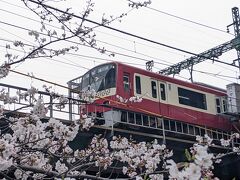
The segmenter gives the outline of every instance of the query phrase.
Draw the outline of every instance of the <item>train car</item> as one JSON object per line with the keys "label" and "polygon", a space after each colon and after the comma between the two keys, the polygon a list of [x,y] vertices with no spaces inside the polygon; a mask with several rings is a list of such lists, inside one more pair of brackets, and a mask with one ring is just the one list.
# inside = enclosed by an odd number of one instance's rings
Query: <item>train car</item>
{"label": "train car", "polygon": [[[110,62],[94,67],[82,76],[70,81],[69,84],[75,84],[75,87],[81,92],[94,89],[96,93],[96,98],[94,102],[94,109],[90,104],[88,107],[88,113],[96,113],[101,116],[107,121],[114,111],[114,122],[124,122],[130,124],[135,124],[141,126],[147,126],[156,128],[164,126],[170,130],[172,128],[176,131],[180,128],[182,133],[184,130],[190,134],[201,135],[201,130],[208,129],[216,133],[212,133],[212,138],[221,132],[226,132],[228,135],[233,129],[232,124],[230,120],[230,116],[226,115],[227,109],[227,92],[224,90],[201,84],[187,82],[159,74],[131,66],[118,62]],[[141,102],[128,101],[132,97],[137,97],[142,98]],[[159,118],[164,119],[166,124],[159,123]],[[104,125],[109,125],[106,121]],[[106,106],[112,107],[107,109]],[[98,108],[95,104],[99,104]],[[104,107],[99,105],[105,105],[105,109]]]}

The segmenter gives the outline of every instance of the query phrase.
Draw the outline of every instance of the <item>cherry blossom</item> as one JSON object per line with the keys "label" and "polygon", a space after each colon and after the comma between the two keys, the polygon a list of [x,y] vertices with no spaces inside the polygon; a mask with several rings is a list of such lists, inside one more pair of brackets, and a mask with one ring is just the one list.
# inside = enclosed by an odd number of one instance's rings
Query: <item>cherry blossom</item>
{"label": "cherry blossom", "polygon": [[143,99],[142,98],[138,96],[134,96],[127,99],[128,98],[124,98],[119,95],[116,95],[116,98],[122,103],[128,103],[129,102],[134,103],[138,102],[138,103],[142,102]]}
{"label": "cherry blossom", "polygon": [[9,74],[10,66],[9,66],[5,64],[3,65],[1,65],[0,68],[0,79],[5,77]]}
{"label": "cherry blossom", "polygon": [[41,118],[44,118],[46,115],[48,111],[48,108],[46,108],[44,103],[42,99],[38,99],[32,110],[32,114],[37,116]]}
{"label": "cherry blossom", "polygon": [[[81,142],[75,139],[80,131],[89,131],[94,124],[93,119],[84,114],[76,120],[69,122],[65,122],[52,118],[47,118],[48,108],[43,99],[34,97],[38,93],[38,89],[31,87],[28,91],[23,93],[19,92],[13,98],[4,88],[0,92],[0,100],[5,104],[12,104],[20,100],[24,100],[29,102],[31,106],[31,112],[22,116],[8,117],[4,112],[4,106],[0,106],[0,118],[7,123],[7,132],[0,131],[0,172],[7,175],[11,170],[16,179],[82,179],[86,176],[90,176],[88,169],[97,169],[94,177],[101,179],[101,172],[119,168],[123,175],[140,180],[148,178],[155,180],[162,180],[164,177],[172,179],[212,179],[213,175],[212,171],[214,163],[222,157],[209,152],[209,148],[212,144],[212,139],[206,135],[203,137],[197,135],[197,141],[190,150],[189,157],[189,162],[175,162],[172,158],[174,151],[168,150],[166,144],[159,144],[157,139],[150,142],[139,142],[135,141],[131,138],[116,136],[107,139],[104,135],[94,135],[87,146],[83,148],[75,148],[71,147],[71,142],[75,140],[80,144]],[[52,49],[54,42],[64,42],[68,39],[75,38],[80,38],[79,44],[84,45],[88,45],[102,53],[108,52],[104,47],[98,49],[93,28],[89,27],[85,23],[85,19],[93,11],[94,3],[89,1],[83,14],[83,18],[82,22],[72,22],[71,7],[62,13],[57,13],[48,9],[43,5],[48,1],[43,1],[35,6],[30,3],[30,1],[24,0],[23,3],[41,19],[41,33],[36,30],[29,31],[29,36],[33,38],[35,46],[28,49],[22,42],[17,40],[13,42],[13,46],[25,51],[22,57],[7,52],[5,56],[8,62],[0,66],[0,79],[6,77],[9,73],[11,65],[17,63],[25,61],[29,59],[43,57],[50,57],[63,55],[70,51],[78,51],[79,45],[71,45],[68,47],[62,47],[58,49]],[[65,107],[69,100],[68,96],[60,95],[54,92],[50,92],[51,87],[44,86],[45,89],[56,102],[56,107],[60,109]],[[97,98],[95,90],[89,87],[87,91],[79,93],[80,99],[91,103]],[[116,95],[116,98],[123,103],[142,103],[142,98],[137,96],[127,98]],[[135,1],[129,0],[129,7],[136,8],[144,7],[152,3],[150,0],[146,1]],[[233,133],[229,139],[220,139],[221,146],[229,147],[231,141],[239,137],[239,133]],[[110,20],[102,16],[102,25],[107,25],[116,19],[121,18],[127,14],[123,14]],[[44,23],[53,21],[59,23],[59,30],[51,29]],[[239,147],[232,147],[233,153],[240,154]],[[75,24],[80,27],[73,28],[67,24]],[[7,43],[6,50],[10,50],[11,46]],[[47,33],[47,37],[43,36],[43,33]],[[116,166],[119,162],[120,166]]]}

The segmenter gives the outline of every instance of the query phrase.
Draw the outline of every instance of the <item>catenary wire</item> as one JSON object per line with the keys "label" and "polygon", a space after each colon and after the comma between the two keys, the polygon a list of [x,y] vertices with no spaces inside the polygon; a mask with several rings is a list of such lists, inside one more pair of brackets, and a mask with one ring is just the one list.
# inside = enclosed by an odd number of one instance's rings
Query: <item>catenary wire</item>
{"label": "catenary wire", "polygon": [[[60,10],[46,5],[43,6],[47,6],[49,8],[53,9],[57,11],[64,12]],[[39,2],[29,0],[31,1],[31,2],[39,4],[37,3]],[[93,23],[94,22],[96,25],[96,22],[90,20],[91,21],[87,20],[88,21]],[[106,28],[108,28],[113,29],[111,28],[108,26],[107,25]],[[75,17],[82,18],[78,16],[77,16]],[[104,27],[106,26],[104,26],[101,24],[100,25]],[[98,22],[97,24],[99,24]],[[192,52],[191,54],[193,54]],[[195,53],[194,55],[196,55]],[[183,17],[183,19],[184,19],[184,18]]]}
{"label": "catenary wire", "polygon": [[121,53],[120,55],[122,55]]}
{"label": "catenary wire", "polygon": [[[81,55],[70,53],[67,54],[72,54],[72,55],[85,57],[90,58],[98,59],[100,58],[94,57],[83,55]],[[137,58],[133,56],[127,55],[120,53],[115,53],[119,55],[125,56],[136,59]],[[12,26],[26,30],[30,30],[28,29],[14,25]],[[64,62],[57,60],[53,60],[61,63],[62,63]],[[106,60],[106,59],[101,58],[101,60]],[[7,25],[12,25],[8,23],[7,23]],[[64,64],[69,64],[70,66],[70,63],[66,63]],[[141,59],[145,61],[147,60],[143,59]],[[87,68],[83,67],[85,68],[83,69],[89,69]],[[110,60],[108,60],[108,61],[112,61]],[[1,20],[0,22],[1,24]],[[79,66],[78,64],[77,66]]]}
{"label": "catenary wire", "polygon": [[[88,22],[100,26],[98,27],[102,27],[121,33],[130,36],[146,41],[162,46],[179,51],[189,54],[199,57],[203,57],[204,56],[199,55],[200,54],[195,53],[185,50],[172,46],[162,43],[156,41],[143,37],[118,29],[114,28],[110,26],[105,25],[101,23],[99,23],[95,21],[81,17],[77,15],[67,12],[64,11],[57,8],[51,7],[53,6],[46,5],[41,3],[41,6],[45,6],[43,7],[66,14],[71,15],[71,16]],[[216,60],[213,58],[206,58],[205,55],[204,58],[215,61],[216,62],[223,63],[225,64],[235,66],[231,64],[230,64],[220,61]],[[40,3],[33,0],[29,0],[29,1],[38,5],[40,5]]]}
{"label": "catenary wire", "polygon": [[[133,52],[140,55],[153,59],[154,59],[156,64],[160,64],[159,63],[157,60],[167,63],[169,64],[164,64],[160,63],[161,65],[165,65],[167,66],[172,65],[172,64],[165,60],[157,58],[147,55],[143,53],[137,52],[123,47],[112,44],[104,41],[100,40],[97,39],[97,41],[111,46],[116,47],[120,49],[122,49],[126,51]],[[40,21],[24,16],[8,11],[0,8],[0,11],[3,11],[20,17],[40,23]],[[52,25],[50,24],[46,24],[48,25],[55,28],[59,29],[61,28]],[[175,53],[170,51],[164,50],[164,51],[175,54],[180,55],[179,53]],[[142,44],[142,45],[150,47],[151,46],[146,45],[142,43],[140,43],[138,44]],[[132,41],[130,42],[134,42],[136,41]],[[145,60],[146,62],[149,60]],[[109,35],[111,34],[106,33]],[[100,33],[102,33],[101,31]],[[118,38],[120,38],[119,36]],[[181,56],[183,56],[182,54]]]}
{"label": "catenary wire", "polygon": [[[238,78],[234,77],[223,75],[211,73],[204,71],[193,70],[193,71],[207,75],[226,81],[233,83],[235,81],[231,81],[224,78],[227,78],[234,79],[238,80],[236,79]],[[45,59],[54,61],[65,64],[75,66],[75,67],[78,65],[74,64],[68,63],[61,61],[50,58],[45,58]],[[52,84],[60,86],[56,83],[55,83],[48,81],[38,78],[35,79],[39,80]],[[18,74],[22,74],[22,75],[25,73],[20,73],[14,70],[10,70],[13,72],[17,73]],[[182,78],[189,81],[189,79],[181,76],[180,75],[176,75],[179,76],[181,78]],[[86,68],[82,66],[79,67],[89,70],[89,68]],[[17,50],[15,51],[19,51],[21,50]],[[26,75],[29,76],[30,78],[30,75]],[[60,87],[62,87],[61,84]],[[125,63],[128,64],[130,63]],[[3,45],[2,47],[4,47]]]}
{"label": "catenary wire", "polygon": [[166,14],[165,15],[173,17],[177,19],[191,23],[197,25],[210,29],[220,32],[229,34],[234,36],[234,34],[230,33],[227,32],[218,28],[213,27],[208,25],[206,25],[202,23],[201,23],[191,20],[175,15],[171,14],[167,12],[165,12],[161,10],[160,10],[147,6],[148,7],[144,7],[146,8],[162,14]]}
{"label": "catenary wire", "polygon": [[[84,55],[82,54],[78,54],[69,52],[65,53],[68,55],[80,57],[91,59],[104,61],[113,62],[114,60],[107,59],[105,58],[101,58],[93,56]],[[67,63],[62,61],[53,59],[54,58],[50,58],[44,57],[47,59],[58,62],[65,64],[70,65],[77,67],[83,68],[84,69],[89,70],[89,68],[84,67],[71,61],[67,59],[62,57],[64,59],[72,63]],[[141,64],[128,62],[124,62],[126,64],[133,65],[144,66]],[[1,38],[0,37],[0,41],[13,42],[14,42],[14,41]],[[21,52],[25,52],[17,49],[16,49],[10,48],[13,50]],[[33,47],[32,45],[24,44],[24,45]],[[1,46],[0,44],[0,47],[5,48],[5,46]],[[119,62],[121,62],[120,60]]]}
{"label": "catenary wire", "polygon": [[31,2],[38,5],[44,6],[46,8],[60,12],[65,14],[70,15],[73,17],[83,20],[96,25],[121,33],[139,39],[155,44],[178,51],[179,51],[199,57],[200,56],[196,53],[191,52],[183,49],[168,45],[164,43],[159,42],[143,37],[140,36],[135,34],[131,33],[118,29],[114,28],[110,26],[105,25],[101,23],[88,19],[82,17],[71,13],[69,13],[54,7],[41,3],[40,5],[40,3],[33,0],[28,0]]}
{"label": "catenary wire", "polygon": [[[136,59],[146,62],[150,60],[147,60],[143,58],[138,57],[124,54],[123,53],[119,53],[114,51],[106,50],[107,52],[123,56]],[[23,27],[11,24],[6,22],[0,21],[0,23],[11,26],[17,28],[28,31],[32,31],[30,29]],[[91,46],[86,45],[77,43],[77,42],[72,41],[68,40],[65,41],[73,43],[84,46],[91,48]],[[164,66],[168,66],[170,65],[165,63],[156,62],[157,64],[166,65]],[[48,35],[40,32],[38,32],[39,34],[47,36]],[[158,58],[153,58],[156,59]]]}
{"label": "catenary wire", "polygon": [[[154,11],[170,16],[187,22],[199,25],[200,26],[206,27],[207,28],[212,29],[217,31],[226,33],[228,32],[225,31],[211,26],[210,26],[194,21],[184,18],[183,18],[179,16],[168,13],[154,8],[152,8],[148,6],[145,7],[147,8]],[[27,8],[15,5],[11,3],[7,2],[3,0],[0,0],[1,1],[8,4],[15,6],[20,8],[27,9]],[[121,37],[115,36],[113,35],[105,32],[98,31],[98,32],[102,33],[116,37],[120,38]],[[183,56],[184,55],[180,54],[174,52],[168,51],[168,52],[176,54]],[[135,42],[136,41],[129,40],[128,41],[136,43]],[[30,19],[34,21],[38,21],[30,18],[29,18]],[[4,10],[7,12],[11,13],[13,12],[11,12]],[[232,35],[233,35],[235,34],[227,33]],[[144,44],[142,45],[149,46],[145,44]],[[16,13],[12,13],[16,15],[17,15]],[[27,17],[21,16],[22,17],[26,18]],[[140,44],[138,41],[137,43]],[[51,24],[50,26],[52,26]],[[125,40],[127,40],[126,38]],[[166,51],[165,49],[164,51]]]}
{"label": "catenary wire", "polygon": [[[154,59],[156,64],[159,64],[167,66],[173,65],[171,64],[167,61],[157,58],[152,57],[138,52],[138,54],[140,54],[147,57]],[[159,63],[156,61],[157,59],[161,61],[163,61],[168,63],[170,64]],[[103,41],[101,41],[103,43],[108,44],[112,46],[116,46],[115,47],[117,46]],[[147,62],[149,60],[141,59]],[[118,47],[119,48],[125,49],[126,51],[126,48]],[[24,17],[24,18],[26,17],[22,16],[20,17]],[[29,19],[32,20],[34,19]],[[132,50],[127,50],[130,51]],[[123,54],[118,54],[121,55]],[[10,11],[9,13],[11,13]],[[35,19],[34,21],[36,21]],[[98,41],[100,42],[99,40]]]}
{"label": "catenary wire", "polygon": [[[160,48],[150,46],[146,44],[138,42],[131,40],[127,40],[129,39],[124,38],[108,33],[97,30],[94,31],[98,32],[102,34],[105,34],[109,36],[116,37],[120,39],[123,39],[132,43],[135,43],[143,45],[147,47],[149,47],[158,49]],[[40,21],[24,16],[10,11],[8,11],[4,9],[1,9],[0,7],[0,10],[14,15],[27,19],[33,21],[41,23],[40,22]],[[179,53],[173,51],[169,51],[164,49],[159,49],[162,51],[168,52],[174,54],[182,56],[184,56],[183,54],[179,54]],[[45,23],[49,26],[60,29],[60,28],[55,26],[48,23]],[[163,61],[168,62],[166,61],[161,59],[160,61]],[[102,42],[107,44],[106,42],[102,41]],[[11,2],[10,4],[12,5]]]}

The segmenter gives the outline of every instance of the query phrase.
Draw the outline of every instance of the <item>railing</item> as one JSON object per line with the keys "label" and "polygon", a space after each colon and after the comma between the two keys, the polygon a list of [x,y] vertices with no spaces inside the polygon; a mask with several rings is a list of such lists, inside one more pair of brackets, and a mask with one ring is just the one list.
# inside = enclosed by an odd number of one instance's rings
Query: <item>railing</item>
{"label": "railing", "polygon": [[[60,108],[55,105],[59,104],[57,99],[61,96],[49,92],[39,91],[37,91],[33,98],[33,96],[28,96],[25,98],[16,98],[18,99],[14,103],[8,104],[5,105],[3,101],[0,97],[0,105],[3,105],[5,110],[8,111],[12,112],[13,111],[17,111],[23,113],[30,113],[31,109],[32,108],[27,108],[33,105],[35,99],[41,98],[44,102],[48,108],[48,112],[46,116],[48,117],[52,117],[60,119],[69,120],[79,118],[80,112],[79,113],[80,107],[81,105],[87,103],[70,97],[65,97],[69,99],[69,103],[65,104],[64,107],[60,107]],[[14,97],[14,96],[18,97],[18,94],[27,94],[29,89],[1,83],[0,84],[0,92],[4,92],[3,91],[9,95],[9,97]]]}
{"label": "railing", "polygon": [[121,111],[121,120],[117,123],[121,124],[136,125],[134,126],[142,127],[159,130],[163,131],[163,136],[167,133],[172,133],[181,135],[185,135],[193,137],[194,137],[198,136],[196,135],[203,136],[206,134],[211,138],[214,140],[226,139],[230,139],[231,132],[227,132],[220,130],[212,129],[205,127],[200,126],[187,123],[179,121],[167,119],[164,119],[160,117],[156,117],[149,115],[141,114],[133,112],[123,111]]}
{"label": "railing", "polygon": [[[161,134],[165,142],[165,136],[178,135],[182,135],[190,137],[196,137],[196,135],[204,136],[206,134],[213,139],[218,141],[223,138],[228,139],[232,133],[223,131],[212,129],[182,122],[168,119],[164,119],[160,117],[156,117],[151,115],[142,114],[135,112],[130,112],[125,110],[115,109],[105,105],[94,105],[96,112],[91,112],[91,116],[98,121],[102,121],[101,125],[106,125],[106,121],[103,116],[98,116],[97,110],[101,107],[101,112],[105,112],[106,108],[113,111],[118,111],[120,115],[117,121],[113,118],[112,121],[112,126],[121,125],[126,125],[134,129],[141,128],[141,130],[148,129],[148,132]],[[23,113],[31,113],[28,107],[32,105],[33,101],[37,98],[41,98],[48,107],[49,110],[46,117],[53,117],[59,119],[67,120],[71,120],[78,119],[81,113],[82,106],[87,107],[86,102],[76,99],[77,95],[72,92],[70,93],[68,98],[69,102],[62,108],[58,108],[54,105],[58,104],[55,101],[59,95],[55,95],[51,93],[42,91],[37,91],[34,99],[31,95],[25,99],[19,98],[15,103],[5,105],[5,110],[11,112],[15,111]],[[23,94],[28,92],[28,89],[0,83],[0,92],[4,91],[4,92],[9,94],[10,97],[16,96],[18,94]],[[0,105],[4,105],[3,101],[0,95]],[[89,114],[87,108],[86,113]],[[233,142],[239,144],[240,142]]]}

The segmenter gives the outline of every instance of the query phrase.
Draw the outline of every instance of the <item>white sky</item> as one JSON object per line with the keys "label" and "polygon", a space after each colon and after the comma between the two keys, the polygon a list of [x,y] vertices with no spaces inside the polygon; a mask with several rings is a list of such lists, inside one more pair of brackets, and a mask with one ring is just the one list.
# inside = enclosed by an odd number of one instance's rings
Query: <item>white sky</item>
{"label": "white sky", "polygon": [[[145,69],[145,60],[154,60],[155,64],[153,69],[154,73],[168,66],[161,64],[174,64],[183,60],[191,56],[191,55],[138,39],[103,28],[97,28],[96,31],[99,46],[103,46],[108,50],[126,55],[117,55],[113,58],[95,51],[91,49],[81,46],[79,51],[74,53],[79,55],[69,55],[56,57],[51,60],[45,58],[28,60],[20,64],[13,66],[14,70],[24,73],[32,73],[37,77],[65,85],[68,81],[85,73],[89,69],[108,60],[115,60],[127,63],[132,63],[136,66]],[[140,9],[131,11],[127,16],[123,18],[121,23],[115,22],[110,26],[139,36],[195,53],[200,53],[235,38],[233,35],[187,22],[147,8]],[[202,24],[226,31],[226,26],[232,23],[232,14],[231,9],[236,6],[240,8],[239,0],[203,0],[199,1],[187,0],[152,0],[152,4],[149,7]],[[0,61],[1,65],[6,60],[5,56],[6,52],[5,48],[6,43],[11,44],[3,40],[20,40],[25,43],[34,44],[33,38],[29,37],[27,31],[4,24],[6,23],[34,30],[39,31],[39,27],[38,23],[28,19],[26,17],[38,20],[37,16],[25,8],[21,0],[14,0],[10,1],[4,0],[0,0],[0,13],[1,17],[0,24]],[[219,87],[224,88],[227,84],[238,82],[239,70],[230,66],[218,63],[213,63],[209,60],[194,66],[195,70],[217,74],[217,76],[196,72],[194,72],[193,77],[194,81],[202,82]],[[106,16],[111,15],[116,16],[129,10],[127,0],[95,0],[96,2],[93,14],[88,18],[99,23],[104,12]],[[44,83],[12,73],[8,77],[0,80],[4,83],[27,87],[34,86],[41,87]],[[72,6],[72,11],[79,12],[83,10],[83,1],[65,0],[68,7]],[[237,58],[236,51],[232,50],[222,55],[219,60],[230,63]],[[180,75],[184,81],[190,77],[188,70],[183,70]],[[63,9],[56,1],[53,5],[57,6]],[[87,58],[82,56],[92,56],[97,58]],[[229,30],[233,34],[233,26]],[[134,56],[138,58],[130,58],[126,56]],[[73,66],[65,63],[75,64]],[[177,75],[176,78],[181,78]],[[222,76],[229,76],[230,78]]]}

